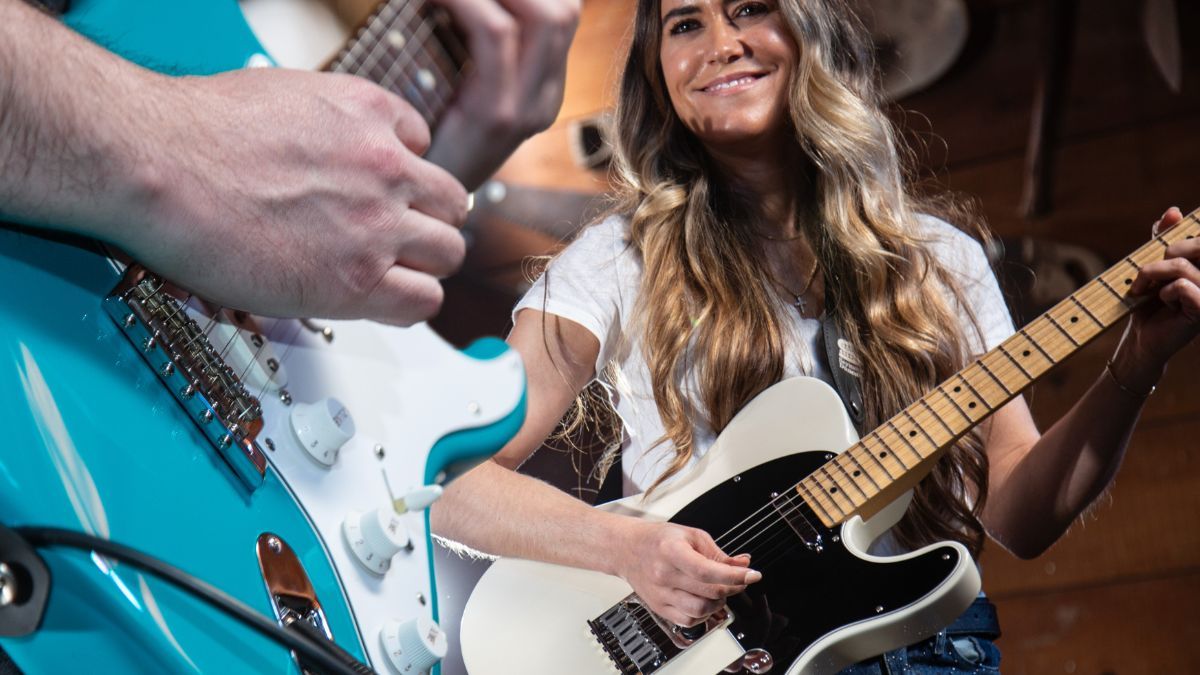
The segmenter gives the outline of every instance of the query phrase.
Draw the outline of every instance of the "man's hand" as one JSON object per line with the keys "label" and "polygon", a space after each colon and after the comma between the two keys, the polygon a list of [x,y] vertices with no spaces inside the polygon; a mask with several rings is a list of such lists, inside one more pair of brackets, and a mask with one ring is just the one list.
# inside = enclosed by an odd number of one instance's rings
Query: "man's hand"
{"label": "man's hand", "polygon": [[748,569],[751,557],[744,555],[731,557],[722,552],[709,535],[701,530],[665,523],[638,522],[630,526],[630,538],[624,550],[618,574],[630,584],[641,599],[659,616],[680,626],[691,626],[699,623],[724,606],[726,598],[744,591],[746,586],[761,579],[761,573]]}
{"label": "man's hand", "polygon": [[148,102],[158,123],[144,129],[148,141],[141,144],[146,166],[139,172],[149,197],[138,228],[115,228],[109,237],[150,268],[166,272],[173,281],[210,300],[265,314],[374,319],[407,326],[437,312],[443,295],[438,279],[455,272],[463,259],[465,244],[456,228],[466,219],[466,192],[446,171],[421,158],[429,143],[429,131],[417,112],[395,95],[356,77],[291,71],[246,70],[209,77],[167,81],[166,94]]}
{"label": "man's hand", "polygon": [[515,148],[528,137],[547,128],[554,120],[562,104],[566,66],[566,55],[578,21],[581,0],[433,0],[448,9],[466,35],[474,68],[439,126],[428,158],[451,172],[472,191],[492,175]]}

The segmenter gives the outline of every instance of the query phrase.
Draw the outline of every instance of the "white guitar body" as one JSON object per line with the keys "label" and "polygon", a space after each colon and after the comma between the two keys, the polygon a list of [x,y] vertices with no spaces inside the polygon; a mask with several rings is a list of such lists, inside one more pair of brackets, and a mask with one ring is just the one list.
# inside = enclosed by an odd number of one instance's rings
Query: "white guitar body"
{"label": "white guitar body", "polygon": [[[906,561],[934,557],[947,562],[931,576],[938,580],[903,605],[883,607],[856,621],[817,632],[790,662],[781,661],[781,654],[750,652],[742,669],[744,655],[755,646],[738,641],[736,617],[727,616],[688,647],[660,665],[621,671],[600,644],[587,625],[633,592],[623,580],[594,572],[523,560],[500,559],[484,575],[467,604],[461,624],[464,661],[472,675],[546,675],[570,672],[574,675],[609,675],[622,672],[655,672],[664,675],[730,672],[761,672],[765,662],[772,673],[805,674],[832,673],[849,664],[928,636],[952,622],[976,598],[981,584],[976,567],[963,545],[946,542],[899,556],[883,558],[867,554],[868,547],[902,517],[912,494],[907,493],[866,522],[856,516],[825,538],[827,552],[843,545],[848,554],[883,570],[902,567]],[[823,382],[808,377],[783,381],[758,396],[738,414],[695,468],[646,501],[638,495],[600,507],[644,519],[666,521],[716,487],[738,482],[753,469],[798,453],[817,453],[817,463],[856,442],[856,435],[836,393]],[[789,575],[800,572],[777,566],[764,569],[764,581],[789,584]],[[846,582],[848,594],[858,593],[850,579],[795,579],[822,588]],[[803,475],[780,476],[784,486],[797,482]],[[816,613],[826,611],[814,603],[802,611]],[[755,508],[743,509],[735,522]]]}

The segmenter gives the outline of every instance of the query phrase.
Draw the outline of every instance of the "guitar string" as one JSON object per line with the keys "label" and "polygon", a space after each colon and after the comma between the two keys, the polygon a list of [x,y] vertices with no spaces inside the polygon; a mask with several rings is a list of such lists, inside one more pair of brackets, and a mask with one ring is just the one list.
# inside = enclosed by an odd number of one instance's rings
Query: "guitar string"
{"label": "guitar string", "polygon": [[[1047,322],[1037,322],[1038,325],[1026,331],[1033,330],[1034,332],[1029,334],[1030,341],[1037,343],[1045,342],[1047,338],[1053,337],[1056,334],[1062,332],[1051,323]],[[1080,303],[1085,308],[1095,300],[1098,296],[1111,295],[1106,291],[1101,291],[1099,284],[1086,286],[1073,294]],[[986,364],[982,364],[985,370],[990,369],[996,375],[998,382],[1004,382],[1012,376],[1017,374],[1020,370],[1015,363],[1008,362],[1008,359],[1004,359],[999,366],[994,365],[989,368]],[[923,430],[928,421],[922,422],[920,417],[928,417],[928,413],[919,417],[920,412],[910,414],[917,426]],[[875,435],[877,441],[881,443],[885,448],[891,449],[891,445],[877,431],[867,436]],[[849,449],[847,453],[842,454],[847,455],[852,459],[857,460],[852,453],[863,446],[857,444]],[[991,410],[997,409],[989,403],[983,395],[977,397],[983,399],[982,403]],[[950,405],[942,404],[939,406],[944,413],[948,411],[954,406]],[[1097,326],[1097,332],[1111,326],[1111,324],[1103,326]],[[844,512],[831,497],[830,500],[838,510]],[[983,356],[971,365],[977,365],[983,362]],[[997,350],[992,350],[982,356],[994,355]],[[855,483],[856,488],[865,495],[865,491],[863,491],[861,486]],[[808,475],[805,480],[811,480],[816,471]],[[1030,380],[1022,371],[1020,374],[1024,380]],[[836,463],[842,457],[833,460],[825,464]],[[827,470],[827,474],[833,482],[837,482]],[[938,409],[931,407],[934,414],[938,414]],[[914,450],[914,453],[923,458],[924,456]],[[841,467],[844,472],[846,467]],[[727,547],[730,544],[726,544],[723,548]],[[1099,323],[1097,320],[1092,323]],[[1009,394],[1006,390],[1005,395]],[[824,468],[824,466],[817,469]]]}
{"label": "guitar string", "polygon": [[[841,454],[839,456],[820,466],[806,477],[796,484],[793,489],[788,491],[783,501],[787,502],[790,507],[789,511],[782,512],[780,517],[769,523],[749,540],[740,545],[738,549],[732,549],[740,553],[749,546],[750,542],[767,532],[770,528],[784,525],[784,528],[780,528],[780,532],[769,537],[759,544],[758,551],[759,558],[756,563],[753,551],[751,555],[753,564],[760,569],[771,566],[797,545],[803,541],[799,535],[793,538],[789,535],[790,525],[787,524],[786,519],[787,515],[798,513],[811,528],[811,522],[799,511],[808,505],[800,494],[798,489],[803,481],[811,478],[816,472],[824,469],[829,479],[835,483],[837,482],[829,471],[825,468],[828,464],[837,462],[841,458]],[[1037,378],[1029,378],[1015,362],[1011,362],[1006,358],[1001,361],[1002,366],[997,366],[993,365],[990,369],[984,362],[985,357],[996,354],[999,348],[990,350],[959,371],[957,375],[972,391],[988,410],[986,411],[985,416],[999,408],[989,403],[983,393],[976,391],[964,374],[969,369],[973,366],[981,367],[986,375],[991,370],[990,375],[996,375],[997,382],[1004,391],[1006,396],[1017,396],[1016,392],[1010,392],[1004,378],[1017,373],[1021,370],[1020,375],[1026,380],[1031,380]],[[1054,325],[1054,320],[1046,321],[1035,321],[1035,326],[1025,328],[1024,338],[1040,349],[1044,349],[1041,344],[1048,339],[1053,339],[1054,335],[1061,333],[1063,336],[1057,339],[1061,341],[1062,337],[1066,337],[1075,342],[1075,337],[1069,333],[1065,327],[1061,328]],[[1096,299],[1097,296],[1104,297],[1112,294],[1102,290],[1102,286],[1093,282],[1080,289],[1071,295],[1084,309],[1091,317],[1091,310],[1087,308],[1089,302]],[[939,404],[941,412],[926,400],[926,404],[934,416],[938,417],[942,424],[946,422],[942,417],[942,413],[950,412],[955,406],[952,398],[950,405],[943,404]],[[874,436],[879,443],[888,451],[895,455],[895,451],[883,437],[879,430],[876,430],[863,439]],[[929,416],[920,412],[908,412],[913,404],[904,409],[912,420],[928,435],[928,432],[924,429],[924,425],[918,420],[917,415],[919,414],[923,417]],[[1096,334],[1097,335],[1111,327],[1119,318],[1105,325],[1093,316],[1093,323],[1098,323]],[[894,421],[901,415],[898,414],[889,420],[895,434],[903,440],[903,436],[899,433],[899,428]],[[657,616],[643,604],[637,605],[641,610],[641,616]],[[845,455],[859,448],[866,449],[864,444],[860,441],[847,450],[843,455]],[[968,429],[976,425],[982,421],[982,417],[977,420],[963,414],[969,421]],[[844,516],[847,513],[837,505],[836,501],[831,496],[830,501]],[[925,457],[913,446],[910,450],[917,456],[919,460]],[[763,544],[768,544],[773,541],[777,542],[764,554]],[[1066,358],[1065,356],[1055,360],[1049,359],[1051,367]],[[1053,318],[1053,314],[1050,313],[1059,307],[1057,305],[1043,316]],[[717,539],[722,539],[727,535],[736,530],[738,526],[736,526]],[[759,519],[757,524],[770,519],[769,513],[768,516]],[[770,501],[768,506],[775,505],[779,498],[775,498]],[[853,459],[862,467],[863,465],[852,455],[848,455]],[[863,494],[867,494],[855,483],[856,488]],[[746,517],[739,525],[746,522],[751,517]],[[733,542],[730,542],[721,548],[724,550]],[[783,537],[782,542],[778,542],[780,533]],[[943,391],[944,397],[950,399],[949,395]],[[826,514],[831,514],[823,505],[821,508],[826,510]],[[768,507],[763,507],[754,513],[757,513]],[[886,466],[880,463],[881,467],[886,471]],[[944,383],[937,385],[939,390]],[[954,375],[946,381],[952,380]],[[845,467],[840,467],[845,472]],[[899,457],[895,458],[899,463]],[[784,548],[780,551],[780,545]],[[853,511],[853,502],[851,502],[852,509]],[[1018,391],[1023,388],[1019,386]],[[1071,354],[1076,350],[1072,349]],[[1002,341],[1000,346],[1004,346]],[[1027,381],[1025,386],[1029,386]],[[926,397],[922,395],[922,400]],[[1138,264],[1134,262],[1135,267]],[[1049,348],[1053,349],[1053,345]],[[932,440],[932,436],[928,437]],[[874,482],[873,478],[870,479]]]}
{"label": "guitar string", "polygon": [[[789,535],[790,526],[787,526],[785,516],[798,513],[805,504],[802,497],[797,502],[798,491],[792,490],[787,493],[788,496],[783,500],[792,508],[781,513],[781,517],[771,520],[770,515],[760,519],[755,525],[764,521],[771,521],[757,532],[752,535],[750,539],[740,543],[738,548],[732,550],[738,553],[745,552],[752,552],[752,563],[759,567],[767,567],[777,561],[782,556],[776,555],[779,551],[779,535],[783,533],[783,552],[790,550],[803,541],[799,536],[794,538]],[[988,408],[988,414],[999,408],[992,405],[987,399],[983,392],[974,391],[964,373],[962,373],[973,366],[980,367],[986,375],[990,369],[992,375],[996,375],[997,384],[1004,390],[1005,397],[1009,395],[1007,381],[1012,375],[1016,375],[1020,371],[1020,376],[1025,380],[1031,380],[1015,363],[1006,358],[1001,361],[999,366],[995,365],[989,366],[984,362],[984,357],[993,356],[998,352],[998,348],[989,351],[960,371],[958,375],[978,396],[973,397],[978,398],[983,405]],[[1075,336],[1069,333],[1065,326],[1061,329],[1050,320],[1034,322],[1037,324],[1031,328],[1026,327],[1026,339],[1036,345],[1040,346],[1049,339],[1053,339],[1055,335],[1062,334],[1059,340],[1070,335],[1073,339]],[[1089,304],[1099,296],[1103,297],[1112,294],[1102,290],[1101,284],[1091,284],[1072,294],[1085,310],[1085,313],[1090,313]],[[754,551],[747,551],[754,540],[768,532],[770,528],[779,526],[784,525],[778,533],[769,537],[754,548],[758,551],[758,560],[754,559]],[[930,413],[922,413],[922,411],[910,411],[907,406],[904,411],[909,411],[909,415],[916,424],[923,431],[928,434],[924,427],[930,421],[926,419],[924,425],[921,421],[921,418],[927,418]],[[880,431],[876,430],[867,436],[867,438],[874,436],[879,443],[886,449],[896,455],[896,453],[891,444],[885,439]],[[949,412],[954,408],[953,403],[947,404],[943,403],[936,406],[930,405],[930,408],[936,416],[943,417],[945,413]],[[825,467],[830,463],[835,463],[840,458],[836,458],[819,467],[807,476],[806,479],[811,479],[816,472],[825,469],[827,475],[832,482],[836,483],[838,482]],[[1096,327],[1096,334],[1109,328],[1114,321],[1107,324],[1103,324],[1093,316],[1093,323],[1098,324]],[[737,538],[721,546],[722,550],[730,551],[730,545],[737,541]],[[847,513],[838,506],[836,501],[830,496],[830,503],[842,513]],[[920,459],[925,458],[915,447],[909,450]],[[860,443],[848,449],[851,451],[859,449],[867,449]],[[763,545],[774,541],[777,543],[769,549],[763,549]],[[898,438],[904,438],[896,428],[892,431]],[[859,490],[861,494],[866,494],[856,482],[855,487]],[[972,427],[980,421],[969,418],[971,422]],[[777,505],[778,499],[773,499],[768,505]],[[894,420],[901,415],[898,415],[892,418],[893,427],[895,425]],[[737,526],[725,534],[733,533]],[[821,507],[829,513],[825,505]],[[1064,357],[1060,357],[1056,362],[1063,360]],[[811,527],[811,523],[805,518],[804,519]],[[858,460],[852,455],[850,455],[851,459]],[[742,532],[743,536],[751,532]],[[1053,317],[1049,312],[1046,316]],[[845,472],[845,467],[839,467]],[[717,539],[724,539],[724,535]],[[741,521],[744,523],[748,518]],[[767,551],[765,555],[761,552]],[[985,381],[980,378],[980,382]],[[929,405],[929,400],[925,402]],[[803,518],[804,514],[799,514]],[[1017,394],[1012,393],[1013,397]],[[949,398],[948,393],[945,397]],[[797,488],[800,484],[801,483],[797,483]],[[952,380],[953,376],[948,379]],[[900,461],[897,456],[897,461]]]}
{"label": "guitar string", "polygon": [[[427,118],[430,123],[444,111],[448,102],[442,98],[437,86],[438,81],[435,77],[433,86],[427,90],[419,84],[419,67],[412,75],[408,72],[413,66],[416,56],[412,55],[411,59],[397,60],[388,68],[380,84],[389,90],[394,91],[400,77],[406,78],[408,86],[428,113]],[[425,52],[424,45],[433,36],[434,24],[422,19],[421,24],[405,47],[406,50],[409,43],[422,48],[417,51]],[[433,96],[432,101],[426,99],[424,95],[420,93],[423,89]],[[432,71],[425,70],[432,75]]]}

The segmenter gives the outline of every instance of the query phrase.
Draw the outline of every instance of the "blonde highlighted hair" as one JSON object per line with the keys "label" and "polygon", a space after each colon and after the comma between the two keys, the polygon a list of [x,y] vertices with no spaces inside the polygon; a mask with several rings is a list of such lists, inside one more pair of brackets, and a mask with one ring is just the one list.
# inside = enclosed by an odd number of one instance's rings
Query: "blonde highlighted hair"
{"label": "blonde highlighted hair", "polygon": [[[918,199],[907,188],[896,132],[881,108],[869,43],[860,23],[840,0],[777,0],[800,55],[789,88],[789,115],[799,166],[793,188],[800,197],[796,226],[808,239],[824,271],[825,305],[861,358],[866,430],[876,426],[965,365],[971,341],[947,292],[969,314],[959,282],[938,261],[913,223],[920,213],[967,215],[965,208]],[[640,0],[614,118],[616,210],[629,218],[631,245],[643,261],[644,271],[632,328],[638,332],[651,373],[652,393],[675,457],[650,491],[685,467],[695,452],[694,421],[700,418],[718,434],[746,403],[783,377],[786,347],[778,303],[756,233],[761,216],[748,196],[722,177],[702,145],[673,111],[658,61],[662,33],[659,0]],[[979,518],[987,493],[987,463],[977,431],[953,446],[916,490],[912,507],[895,532],[909,547],[945,538],[961,541],[978,554],[985,538]],[[690,401],[683,383],[695,377],[699,401]]]}

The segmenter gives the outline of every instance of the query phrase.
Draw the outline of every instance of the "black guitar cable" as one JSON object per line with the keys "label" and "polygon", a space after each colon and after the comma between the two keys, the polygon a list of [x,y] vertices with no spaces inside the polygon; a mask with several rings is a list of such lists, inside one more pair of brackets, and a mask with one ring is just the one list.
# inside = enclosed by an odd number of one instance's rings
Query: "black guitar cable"
{"label": "black guitar cable", "polygon": [[303,621],[293,622],[285,629],[240,601],[208,583],[167,563],[132,548],[90,534],[64,529],[40,527],[18,527],[11,530],[34,547],[62,546],[89,551],[124,562],[149,572],[197,597],[229,615],[266,637],[294,651],[306,670],[333,675],[375,675],[375,671],[328,639],[316,629]]}

